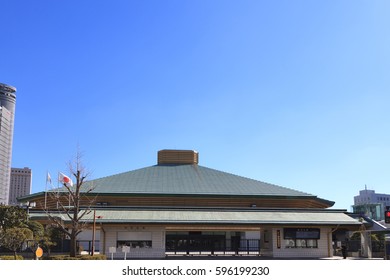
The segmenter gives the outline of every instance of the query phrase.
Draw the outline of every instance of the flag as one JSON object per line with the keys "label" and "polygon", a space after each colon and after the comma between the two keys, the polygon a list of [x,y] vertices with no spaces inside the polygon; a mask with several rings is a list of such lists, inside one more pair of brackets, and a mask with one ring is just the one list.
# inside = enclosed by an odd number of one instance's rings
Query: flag
{"label": "flag", "polygon": [[44,209],[48,208],[47,207],[47,186],[49,182],[51,186],[52,184],[52,182],[51,177],[49,172],[47,172],[46,182],[45,189],[45,194]]}
{"label": "flag", "polygon": [[71,179],[69,179],[71,178],[67,176],[60,172],[59,175],[59,182],[62,182],[60,183],[67,185],[65,186],[72,187],[73,185],[73,183]]}
{"label": "flag", "polygon": [[47,175],[46,182],[52,184],[52,180],[51,179],[50,173],[47,172]]}

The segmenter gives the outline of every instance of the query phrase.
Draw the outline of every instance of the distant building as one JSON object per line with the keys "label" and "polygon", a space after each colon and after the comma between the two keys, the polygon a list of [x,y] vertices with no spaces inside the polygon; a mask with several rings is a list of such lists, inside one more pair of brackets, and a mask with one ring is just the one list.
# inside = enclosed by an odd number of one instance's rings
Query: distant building
{"label": "distant building", "polygon": [[359,195],[354,197],[354,204],[352,207],[354,213],[364,214],[374,220],[379,221],[384,220],[384,212],[387,206],[390,206],[390,194],[383,194],[375,193],[375,190],[370,190],[367,189],[359,191]]}
{"label": "distant building", "polygon": [[11,205],[15,205],[19,204],[17,200],[17,198],[31,194],[32,188],[32,171],[30,168],[24,167],[26,168],[11,168],[11,178],[10,185],[9,204]]}
{"label": "distant building", "polygon": [[10,179],[11,168],[12,148],[13,137],[14,117],[16,98],[15,94],[16,90],[14,87],[4,84],[0,83],[0,204],[8,204],[9,199]]}

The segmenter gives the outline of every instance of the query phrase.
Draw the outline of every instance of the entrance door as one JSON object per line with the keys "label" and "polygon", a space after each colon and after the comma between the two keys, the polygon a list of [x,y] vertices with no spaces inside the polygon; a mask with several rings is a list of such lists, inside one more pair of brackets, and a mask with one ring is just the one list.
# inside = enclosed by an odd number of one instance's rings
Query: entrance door
{"label": "entrance door", "polygon": [[206,235],[191,234],[187,235],[166,235],[166,252],[185,252],[189,255],[191,252],[198,253],[205,252],[209,252],[213,255],[215,250],[220,250],[224,251],[226,246],[225,237],[224,235]]}

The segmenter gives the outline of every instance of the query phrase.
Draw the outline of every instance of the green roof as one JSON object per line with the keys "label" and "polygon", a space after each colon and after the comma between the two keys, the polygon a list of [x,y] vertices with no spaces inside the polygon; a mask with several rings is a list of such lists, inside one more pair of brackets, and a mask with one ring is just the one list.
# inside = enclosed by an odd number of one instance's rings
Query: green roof
{"label": "green roof", "polygon": [[[321,211],[309,210],[305,211],[299,210],[255,210],[251,211],[242,210],[190,209],[176,209],[172,210],[164,209],[97,209],[96,215],[102,217],[98,219],[98,223],[145,223],[168,224],[242,224],[250,225],[259,224],[312,225],[351,225],[357,226],[362,224],[355,219],[340,211],[333,211],[329,210]],[[89,222],[93,222],[93,210],[87,216],[86,214],[84,221]],[[61,217],[65,222],[69,219],[63,214]],[[32,217],[42,215],[31,213]]]}
{"label": "green roof", "polygon": [[93,192],[101,193],[120,194],[132,193],[133,194],[158,194],[181,195],[214,195],[245,196],[288,196],[299,197],[306,196],[313,197],[313,195],[287,188],[255,180],[212,169],[196,165],[157,165],[140,169],[89,181],[88,184],[92,184],[95,188]]}
{"label": "green roof", "polygon": [[[173,164],[169,165],[156,165],[84,182],[85,190],[92,186],[95,188],[91,193],[96,193],[100,195],[142,195],[175,196],[240,197],[283,198],[294,198],[313,199],[332,207],[334,202],[319,198],[315,195],[276,185],[224,172],[194,164],[182,164],[176,165]],[[42,192],[19,198],[20,201],[25,201],[33,197],[41,196]],[[64,187],[63,191],[67,191]]]}

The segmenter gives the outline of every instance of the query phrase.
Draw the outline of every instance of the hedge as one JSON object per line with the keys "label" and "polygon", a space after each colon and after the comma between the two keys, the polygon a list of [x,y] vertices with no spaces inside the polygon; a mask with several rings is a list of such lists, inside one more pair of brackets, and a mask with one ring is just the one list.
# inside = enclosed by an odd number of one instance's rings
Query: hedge
{"label": "hedge", "polygon": [[[0,258],[0,260],[15,260],[14,256],[12,255],[1,255]],[[17,255],[16,258],[18,260],[22,260],[24,259],[23,256],[19,255]]]}
{"label": "hedge", "polygon": [[105,260],[107,259],[105,255],[102,255],[98,254],[93,256],[87,255],[79,255],[75,257],[71,257],[68,255],[56,255],[48,257],[45,257],[42,259],[47,260]]}

